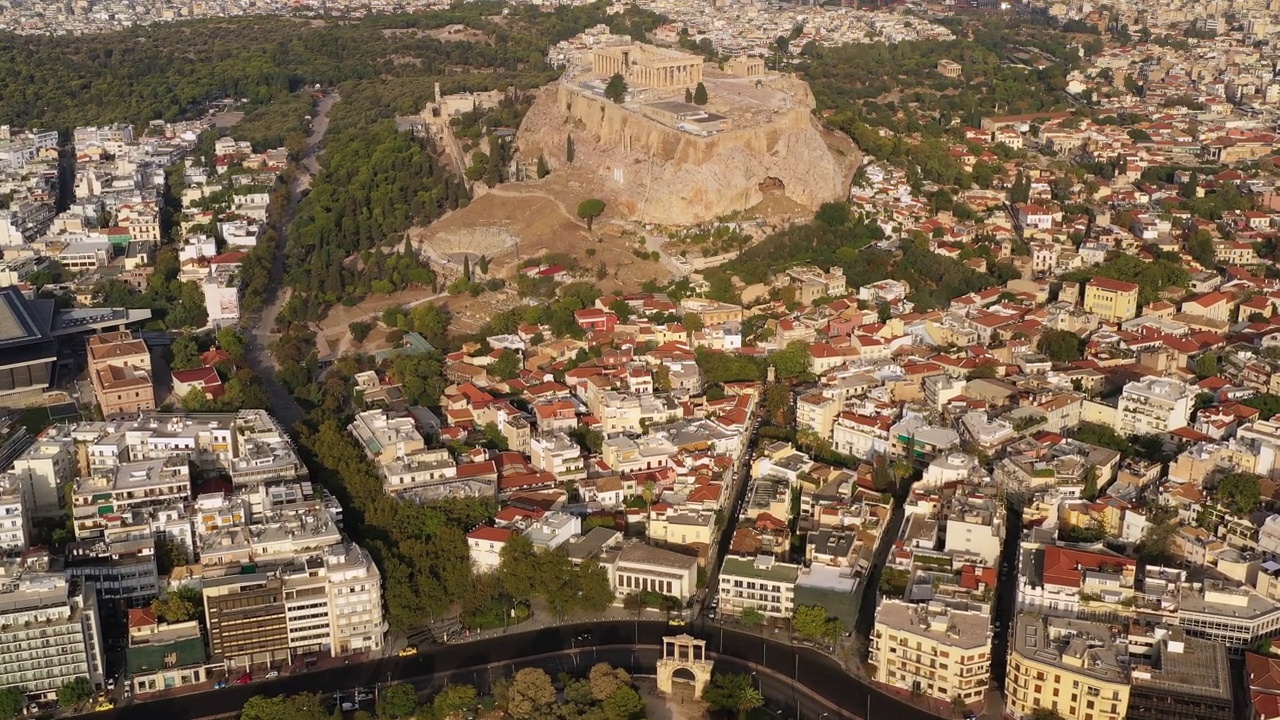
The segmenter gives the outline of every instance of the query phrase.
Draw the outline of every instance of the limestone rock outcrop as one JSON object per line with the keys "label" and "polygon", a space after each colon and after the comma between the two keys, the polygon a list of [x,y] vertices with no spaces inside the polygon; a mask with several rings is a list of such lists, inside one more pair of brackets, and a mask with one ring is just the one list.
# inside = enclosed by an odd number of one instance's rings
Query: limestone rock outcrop
{"label": "limestone rock outcrop", "polygon": [[[575,169],[595,174],[600,185],[599,196],[608,200],[612,211],[638,221],[670,225],[688,225],[707,221],[757,205],[769,190],[778,191],[805,208],[815,209],[823,202],[844,198],[860,157],[852,145],[847,153],[834,152],[823,139],[823,131],[813,115],[813,98],[806,84],[790,78],[773,78],[770,85],[789,96],[787,104],[710,137],[700,137],[649,119],[631,106],[621,106],[560,83],[544,88],[523,121],[518,136],[518,153],[527,161],[542,155],[553,170],[565,167],[567,138],[572,137]],[[716,111],[715,102],[707,109]]]}

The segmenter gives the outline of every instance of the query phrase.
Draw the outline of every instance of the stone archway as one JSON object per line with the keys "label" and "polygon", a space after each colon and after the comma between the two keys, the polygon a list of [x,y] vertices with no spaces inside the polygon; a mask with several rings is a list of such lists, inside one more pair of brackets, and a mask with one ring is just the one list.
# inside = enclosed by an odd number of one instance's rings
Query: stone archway
{"label": "stone archway", "polygon": [[669,695],[673,692],[673,681],[678,670],[685,676],[692,675],[695,697],[700,697],[711,679],[713,663],[706,659],[705,641],[696,639],[686,633],[678,636],[663,638],[663,657],[657,662],[657,687],[661,693]]}

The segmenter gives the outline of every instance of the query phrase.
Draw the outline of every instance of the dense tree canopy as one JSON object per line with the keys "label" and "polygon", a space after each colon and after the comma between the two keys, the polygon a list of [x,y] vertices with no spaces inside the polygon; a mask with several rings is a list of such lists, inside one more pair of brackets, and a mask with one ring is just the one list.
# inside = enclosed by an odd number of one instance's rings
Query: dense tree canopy
{"label": "dense tree canopy", "polygon": [[[0,117],[17,126],[38,125],[63,130],[79,125],[124,122],[138,124],[157,118],[172,120],[196,114],[201,104],[223,95],[261,105],[290,98],[292,94],[311,84],[330,86],[349,81],[423,80],[428,90],[433,79],[451,78],[454,92],[458,82],[489,86],[487,75],[502,72],[506,84],[533,88],[555,76],[544,60],[547,45],[568,38],[597,23],[607,23],[614,32],[640,37],[659,23],[658,15],[635,8],[616,15],[606,15],[604,2],[578,7],[562,7],[549,14],[532,7],[512,7],[499,24],[491,19],[504,8],[497,2],[476,2],[430,13],[372,16],[356,22],[327,22],[321,26],[273,17],[225,18],[169,23],[98,34],[55,36],[0,34]],[[250,121],[249,131],[266,142],[280,142],[295,126],[305,99],[294,96],[292,107]],[[478,41],[444,42],[422,31],[462,22],[486,35]]]}

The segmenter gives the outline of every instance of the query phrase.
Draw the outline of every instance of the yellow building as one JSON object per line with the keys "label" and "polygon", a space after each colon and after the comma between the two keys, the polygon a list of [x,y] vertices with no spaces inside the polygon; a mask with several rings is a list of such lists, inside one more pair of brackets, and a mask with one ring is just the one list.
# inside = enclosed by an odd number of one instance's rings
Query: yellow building
{"label": "yellow building", "polygon": [[982,702],[989,685],[991,648],[990,622],[986,613],[951,609],[938,603],[926,605],[912,604],[897,600],[884,600],[877,609],[875,626],[870,645],[869,661],[875,666],[875,681],[945,701],[952,701],[958,697],[967,704]]}
{"label": "yellow building", "polygon": [[1084,307],[1085,311],[1098,315],[1104,322],[1119,323],[1137,316],[1139,286],[1133,283],[1105,278],[1094,278],[1087,283],[1085,292]]}
{"label": "yellow building", "polygon": [[1012,630],[1006,679],[1006,713],[1017,720],[1028,717],[1038,708],[1053,710],[1066,720],[1122,720],[1127,714],[1130,689],[1126,650],[1107,624],[1066,618],[1048,617],[1024,613],[1019,615]]}

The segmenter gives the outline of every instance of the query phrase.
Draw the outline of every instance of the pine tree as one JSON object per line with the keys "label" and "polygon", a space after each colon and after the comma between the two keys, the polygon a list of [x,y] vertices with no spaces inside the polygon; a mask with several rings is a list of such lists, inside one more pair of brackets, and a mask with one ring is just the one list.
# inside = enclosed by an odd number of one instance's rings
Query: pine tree
{"label": "pine tree", "polygon": [[697,85],[693,94],[693,103],[700,106],[708,104],[708,95],[705,86],[701,81]]}
{"label": "pine tree", "polygon": [[693,103],[693,93],[689,88],[685,88],[685,103]]}
{"label": "pine tree", "polygon": [[571,134],[567,136],[566,151],[566,159],[567,163],[572,164],[574,160],[575,154],[574,142]]}

